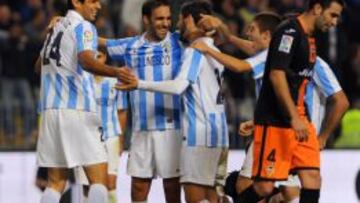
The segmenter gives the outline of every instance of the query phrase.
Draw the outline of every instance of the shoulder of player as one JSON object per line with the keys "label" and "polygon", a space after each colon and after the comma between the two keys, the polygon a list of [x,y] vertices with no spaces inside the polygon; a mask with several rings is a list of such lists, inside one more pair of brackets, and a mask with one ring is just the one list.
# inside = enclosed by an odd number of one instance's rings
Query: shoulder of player
{"label": "shoulder of player", "polygon": [[295,19],[287,19],[279,25],[274,34],[274,37],[279,36],[285,35],[294,36],[298,36],[300,35],[300,31],[296,23]]}
{"label": "shoulder of player", "polygon": [[330,71],[332,74],[332,71],[329,64],[326,61],[319,57],[317,57],[315,66],[314,67],[314,76],[317,75],[317,76],[322,75],[325,73],[325,74],[329,74]]}

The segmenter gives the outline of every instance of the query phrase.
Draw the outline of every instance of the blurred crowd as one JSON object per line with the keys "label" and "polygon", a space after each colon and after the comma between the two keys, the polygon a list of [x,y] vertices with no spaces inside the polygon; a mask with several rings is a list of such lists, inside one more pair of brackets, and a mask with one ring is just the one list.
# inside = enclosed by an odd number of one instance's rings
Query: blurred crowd
{"label": "blurred crowd", "polygon": [[[39,85],[39,76],[34,73],[34,65],[39,53],[46,34],[46,27],[52,17],[58,15],[64,15],[66,11],[66,0],[0,0],[0,133],[0,149],[33,149],[36,143],[37,129],[37,118],[36,114]],[[359,120],[360,98],[360,0],[348,0],[346,9],[342,17],[342,21],[339,26],[333,29],[328,33],[317,33],[318,54],[330,64],[346,93],[356,114],[355,118]],[[211,0],[216,14],[226,22],[233,33],[242,36],[248,24],[256,13],[263,11],[274,11],[282,15],[301,11],[304,7],[304,0]],[[100,36],[109,38],[135,35],[142,32],[141,15],[141,5],[147,0],[102,0],[102,9],[95,23]],[[239,122],[252,118],[255,103],[254,96],[254,85],[250,76],[246,74],[237,74],[226,71],[226,92],[231,141],[231,147],[235,148],[244,147],[245,140],[236,135]],[[241,58],[248,56],[229,44],[219,46],[222,51]],[[184,0],[172,0],[174,22],[176,21],[178,8]],[[335,138],[341,134],[341,129],[330,141],[329,146],[333,146]],[[352,123],[354,119],[350,119]]]}

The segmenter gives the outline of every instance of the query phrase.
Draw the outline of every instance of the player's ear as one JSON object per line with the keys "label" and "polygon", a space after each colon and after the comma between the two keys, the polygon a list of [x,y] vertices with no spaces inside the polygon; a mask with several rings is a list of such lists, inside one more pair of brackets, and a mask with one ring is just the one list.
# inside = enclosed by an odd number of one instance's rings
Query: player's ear
{"label": "player's ear", "polygon": [[318,3],[314,5],[313,10],[313,11],[316,16],[320,15],[323,11],[323,7]]}
{"label": "player's ear", "polygon": [[75,9],[79,8],[81,6],[81,2],[78,0],[72,0],[72,3]]}
{"label": "player's ear", "polygon": [[146,28],[149,24],[150,26],[150,20],[148,16],[144,15],[143,14],[142,19],[143,23],[145,26]]}

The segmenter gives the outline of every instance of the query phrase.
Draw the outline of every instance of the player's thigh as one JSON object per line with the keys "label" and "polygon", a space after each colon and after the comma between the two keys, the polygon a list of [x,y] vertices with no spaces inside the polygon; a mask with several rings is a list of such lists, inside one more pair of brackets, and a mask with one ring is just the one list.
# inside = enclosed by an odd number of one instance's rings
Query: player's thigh
{"label": "player's thigh", "polygon": [[152,134],[154,146],[154,157],[156,172],[157,170],[157,175],[163,178],[171,178],[180,176],[180,157],[182,142],[182,138],[180,130],[166,130],[164,131],[157,131]]}
{"label": "player's thigh", "polygon": [[107,163],[100,163],[98,164],[88,165],[83,167],[90,184],[94,184],[98,183],[100,184],[107,185]]}
{"label": "player's thigh", "polygon": [[202,185],[200,185],[192,183],[184,183],[183,186],[185,194],[185,198],[187,203],[197,203],[205,199],[206,199],[206,192],[207,188]]}
{"label": "player's thigh", "polygon": [[256,125],[254,132],[254,148],[253,153],[254,159],[253,163],[252,176],[259,179],[268,180],[286,180],[291,166],[291,162],[293,154],[293,150],[297,144],[295,133],[291,128],[282,128],[271,126],[266,126]]}

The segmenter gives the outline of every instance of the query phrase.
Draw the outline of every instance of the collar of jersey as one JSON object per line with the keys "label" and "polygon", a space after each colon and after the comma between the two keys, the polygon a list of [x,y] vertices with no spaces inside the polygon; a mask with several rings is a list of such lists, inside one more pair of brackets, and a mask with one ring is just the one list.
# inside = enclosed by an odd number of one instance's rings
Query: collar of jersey
{"label": "collar of jersey", "polygon": [[193,43],[199,41],[205,42],[207,44],[214,44],[214,39],[213,38],[204,36],[205,37],[200,37],[193,41]]}
{"label": "collar of jersey", "polygon": [[73,10],[69,10],[67,14],[67,17],[73,18],[83,21],[84,19],[77,11]]}
{"label": "collar of jersey", "polygon": [[158,42],[151,42],[149,41],[145,38],[146,32],[142,34],[140,40],[142,45],[145,46],[157,46],[155,45],[163,46],[169,41],[171,33],[170,35],[170,32],[167,33],[167,35],[162,41]]}

